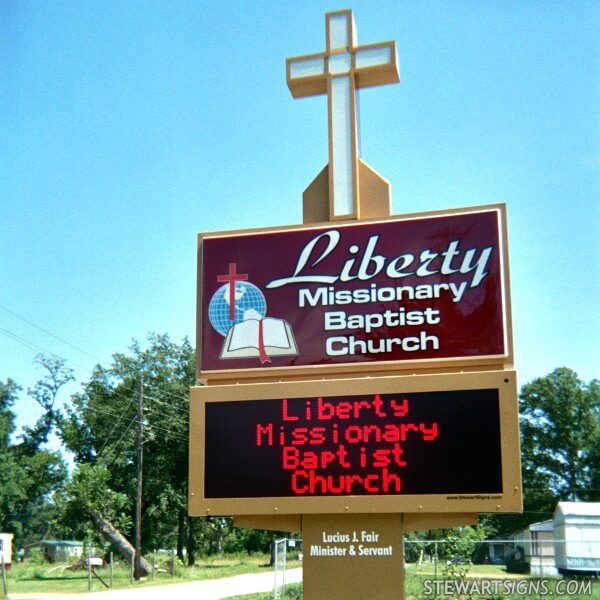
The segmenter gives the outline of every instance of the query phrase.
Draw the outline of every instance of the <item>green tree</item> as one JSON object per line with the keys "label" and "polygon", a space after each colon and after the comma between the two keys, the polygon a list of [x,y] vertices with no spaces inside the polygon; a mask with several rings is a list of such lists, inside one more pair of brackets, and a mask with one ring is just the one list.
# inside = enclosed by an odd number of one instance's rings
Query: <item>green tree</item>
{"label": "green tree", "polygon": [[[58,453],[40,447],[42,443],[41,439],[23,434],[21,443],[13,443],[12,436],[15,431],[15,416],[11,409],[17,399],[19,387],[10,379],[0,385],[0,471],[1,475],[0,496],[0,530],[14,532],[17,545],[47,537],[53,532],[52,521],[56,508],[52,500],[52,494],[63,486],[66,478],[66,469],[63,461]],[[47,515],[47,519],[41,519],[39,515]]]}
{"label": "green tree", "polygon": [[550,374],[523,386],[520,396],[521,430],[523,445],[523,465],[534,484],[547,486],[555,498],[563,500],[588,497],[591,490],[593,442],[598,429],[598,411],[600,407],[600,388],[597,381],[585,386],[574,371],[566,368],[557,368]]}
{"label": "green tree", "polygon": [[417,562],[426,556],[434,559],[436,558],[443,563],[458,557],[466,559],[467,564],[481,562],[479,548],[484,539],[494,532],[486,515],[480,515],[478,525],[435,529],[410,531],[405,534],[405,552],[408,562]]}
{"label": "green tree", "polygon": [[23,438],[23,452],[29,451],[34,454],[42,445],[46,443],[55,426],[59,425],[61,412],[57,406],[57,402],[62,388],[74,380],[73,371],[65,365],[66,361],[58,356],[36,355],[34,362],[43,369],[43,377],[37,381],[33,388],[28,389],[27,393],[37,402],[44,411],[33,427],[25,426]]}
{"label": "green tree", "polygon": [[[121,532],[128,530],[131,526],[131,518],[128,511],[130,503],[126,495],[115,491],[110,486],[110,475],[108,469],[104,466],[89,464],[82,464],[76,470],[66,488],[66,494],[63,501],[63,520],[69,522],[73,528],[80,528],[83,522],[83,533],[87,538],[89,530],[85,525],[86,521],[93,523],[94,531],[107,541],[128,561],[132,563],[134,556],[134,549],[129,541]],[[142,573],[147,576],[151,571],[151,565],[142,559],[141,564]],[[95,541],[100,541],[97,535]]]}
{"label": "green tree", "polygon": [[590,483],[588,491],[582,494],[582,498],[586,500],[595,502],[600,501],[600,399],[600,381],[594,380],[587,386],[588,394],[590,397],[595,399],[594,403],[595,425],[591,433],[589,444],[590,450],[588,458],[589,462],[589,479]]}
{"label": "green tree", "polygon": [[590,384],[584,384],[573,370],[563,367],[522,386],[519,398],[524,509],[523,515],[492,515],[490,519],[499,535],[515,532],[533,522],[552,518],[557,501],[570,499],[593,500],[599,498],[600,478],[600,383],[594,379]]}
{"label": "green tree", "polygon": [[[175,343],[166,335],[151,334],[148,339],[148,347],[143,349],[137,341],[133,343],[128,354],[114,354],[111,368],[96,367],[90,380],[72,400],[72,406],[61,421],[61,436],[67,447],[74,453],[77,464],[105,467],[109,476],[107,484],[112,490],[132,500],[135,496],[135,451],[139,381],[144,382],[144,466],[142,547],[147,550],[176,544],[180,558],[186,545],[192,561],[194,545],[193,524],[187,514],[188,436],[189,388],[195,381],[194,351],[187,339],[180,344]],[[128,526],[121,532],[129,536],[132,529]]]}
{"label": "green tree", "polygon": [[2,482],[0,486],[0,529],[6,531],[13,531],[21,529],[15,521],[20,505],[26,501],[26,492],[23,485],[23,469],[17,462],[14,449],[11,445],[11,436],[15,429],[15,417],[11,409],[16,399],[19,388],[12,380],[8,379],[5,383],[0,382],[0,473],[2,473]]}

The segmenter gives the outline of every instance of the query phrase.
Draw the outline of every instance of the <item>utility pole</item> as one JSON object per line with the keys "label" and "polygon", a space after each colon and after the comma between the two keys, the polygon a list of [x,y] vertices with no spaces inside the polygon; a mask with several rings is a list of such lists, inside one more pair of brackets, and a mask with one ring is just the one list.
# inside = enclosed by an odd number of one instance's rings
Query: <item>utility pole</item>
{"label": "utility pole", "polygon": [[142,492],[143,470],[143,404],[144,386],[143,379],[140,379],[139,384],[137,418],[136,470],[136,491],[135,514],[135,542],[134,571],[134,580],[139,581],[142,575],[141,566],[141,540]]}

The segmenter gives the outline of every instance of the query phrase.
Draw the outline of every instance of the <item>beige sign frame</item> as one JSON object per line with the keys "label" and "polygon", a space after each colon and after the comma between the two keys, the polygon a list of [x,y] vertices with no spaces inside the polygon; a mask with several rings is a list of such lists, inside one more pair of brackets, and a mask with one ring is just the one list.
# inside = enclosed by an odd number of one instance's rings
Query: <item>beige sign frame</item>
{"label": "beige sign frame", "polygon": [[[197,314],[196,320],[197,379],[203,383],[250,380],[259,381],[277,380],[286,378],[305,379],[336,375],[346,377],[355,375],[359,369],[364,374],[380,374],[384,375],[401,372],[444,372],[512,367],[514,363],[512,321],[510,298],[510,288],[506,204],[495,204],[444,210],[397,215],[386,218],[362,219],[358,221],[343,221],[314,223],[292,226],[199,233],[198,240]],[[324,228],[333,228],[354,227],[369,224],[396,222],[483,212],[497,211],[499,218],[499,234],[502,288],[501,293],[502,298],[505,344],[505,354],[485,356],[470,356],[394,361],[355,362],[299,366],[235,369],[201,370],[201,356],[203,317],[202,310],[204,290],[202,284],[203,279],[202,266],[203,240],[211,238],[245,236],[258,233],[264,234],[303,230],[316,230]]]}
{"label": "beige sign frame", "polygon": [[[190,416],[189,513],[193,516],[316,514],[335,513],[347,514],[370,513],[475,513],[518,512],[522,511],[522,501],[519,430],[516,375],[513,370],[470,373],[400,376],[275,383],[266,383],[196,387],[191,389]],[[501,460],[503,492],[494,496],[486,493],[462,495],[451,494],[312,497],[279,497],[207,499],[204,494],[204,407],[206,403],[217,402],[357,394],[466,390],[499,389]]]}

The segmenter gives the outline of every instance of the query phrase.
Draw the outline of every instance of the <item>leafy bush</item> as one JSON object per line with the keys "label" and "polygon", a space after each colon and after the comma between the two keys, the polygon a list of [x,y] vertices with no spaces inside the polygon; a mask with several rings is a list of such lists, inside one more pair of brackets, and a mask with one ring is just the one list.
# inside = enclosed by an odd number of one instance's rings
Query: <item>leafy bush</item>
{"label": "leafy bush", "polygon": [[506,568],[508,573],[528,574],[530,569],[529,563],[525,562],[524,552],[523,547],[517,546],[515,552],[508,554],[505,560]]}
{"label": "leafy bush", "polygon": [[472,554],[472,560],[474,564],[485,564],[488,560],[489,544],[486,542],[477,542],[474,546]]}
{"label": "leafy bush", "polygon": [[45,563],[45,559],[44,554],[41,548],[37,547],[33,547],[29,549],[28,556],[26,560],[29,564],[41,565]]}

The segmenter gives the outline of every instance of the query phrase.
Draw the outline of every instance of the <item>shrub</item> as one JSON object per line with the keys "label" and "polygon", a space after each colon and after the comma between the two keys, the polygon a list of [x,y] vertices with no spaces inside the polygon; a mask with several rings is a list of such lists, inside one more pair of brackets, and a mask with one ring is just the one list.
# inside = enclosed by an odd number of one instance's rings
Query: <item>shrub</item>
{"label": "shrub", "polygon": [[28,552],[28,556],[26,560],[29,564],[40,565],[45,563],[45,556],[41,548],[37,547],[31,547]]}
{"label": "shrub", "polygon": [[518,546],[514,552],[507,555],[505,560],[506,568],[507,572],[512,573],[525,574],[529,573],[530,568],[529,564],[525,561],[524,556],[524,551],[522,547]]}

